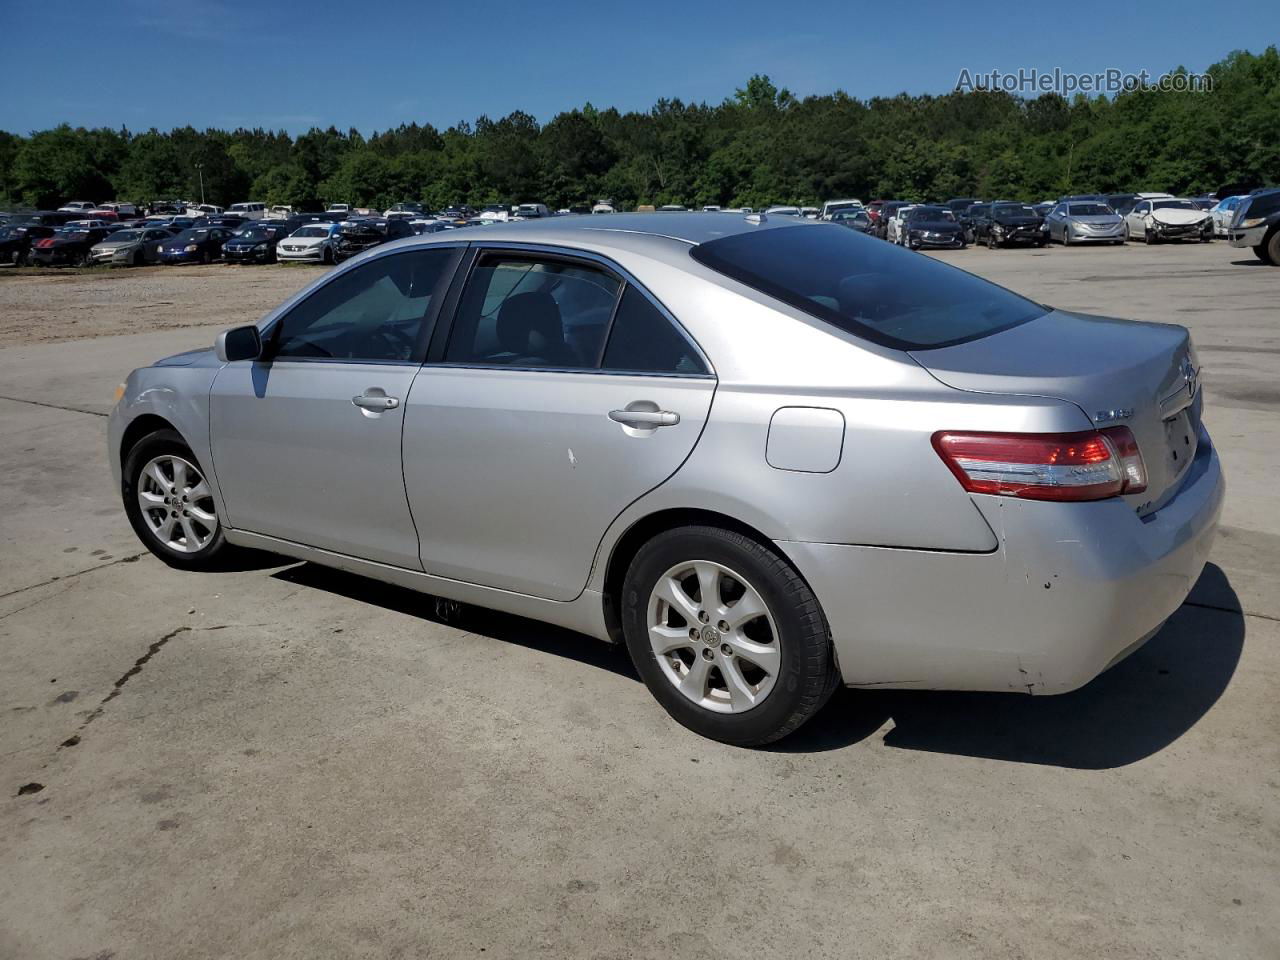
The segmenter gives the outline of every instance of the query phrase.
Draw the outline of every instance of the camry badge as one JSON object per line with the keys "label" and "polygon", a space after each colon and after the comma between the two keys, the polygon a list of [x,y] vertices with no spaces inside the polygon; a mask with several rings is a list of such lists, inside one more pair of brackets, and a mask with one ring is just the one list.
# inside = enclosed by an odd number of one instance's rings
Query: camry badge
{"label": "camry badge", "polygon": [[1104,423],[1127,419],[1131,417],[1134,412],[1132,408],[1117,408],[1119,409],[1103,410],[1096,412],[1093,419],[1097,423]]}

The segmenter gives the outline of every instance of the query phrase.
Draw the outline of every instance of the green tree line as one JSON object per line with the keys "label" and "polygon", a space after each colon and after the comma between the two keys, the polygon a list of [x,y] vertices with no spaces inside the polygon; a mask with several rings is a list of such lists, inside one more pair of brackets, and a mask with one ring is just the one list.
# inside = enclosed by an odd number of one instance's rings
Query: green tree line
{"label": "green tree line", "polygon": [[177,128],[167,132],[56,127],[22,136],[0,131],[0,206],[50,207],[72,199],[143,201],[201,196],[221,205],[248,199],[309,209],[332,200],[376,207],[413,199],[435,209],[452,203],[543,202],[555,208],[610,197],[626,208],[645,203],[760,207],[772,203],[814,203],[830,197],[933,199],[966,196],[1042,199],[1065,193],[1157,190],[1191,194],[1233,183],[1268,184],[1280,181],[1280,55],[1273,45],[1261,53],[1234,52],[1207,70],[1214,81],[1210,92],[1176,92],[1148,87],[1106,97],[1044,95],[1031,99],[985,90],[862,100],[843,92],[798,98],[758,74],[718,106],[662,99],[644,113],[586,106],[560,113],[544,125],[520,110],[497,120],[484,117],[442,130],[415,122],[375,134],[315,128],[295,138],[282,131]]}

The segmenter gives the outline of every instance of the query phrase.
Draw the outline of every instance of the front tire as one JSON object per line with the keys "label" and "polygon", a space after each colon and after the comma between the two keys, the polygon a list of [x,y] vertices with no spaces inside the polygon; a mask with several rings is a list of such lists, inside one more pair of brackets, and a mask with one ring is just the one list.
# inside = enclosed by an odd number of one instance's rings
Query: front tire
{"label": "front tire", "polygon": [[757,746],[780,739],[797,729],[825,703],[839,682],[828,626],[816,597],[788,562],[770,548],[744,535],[708,525],[667,530],[643,546],[632,560],[622,588],[621,615],[626,643],[634,665],[655,698],[677,722],[707,738],[739,746]]}
{"label": "front tire", "polygon": [[179,433],[171,430],[160,430],[145,436],[128,451],[123,468],[122,495],[127,516],[138,537],[149,550],[168,565],[182,569],[209,569],[235,550],[226,542],[206,474]]}
{"label": "front tire", "polygon": [[1280,266],[1280,228],[1271,230],[1270,235],[1265,238],[1263,243],[1253,248],[1254,252],[1263,262],[1273,266]]}

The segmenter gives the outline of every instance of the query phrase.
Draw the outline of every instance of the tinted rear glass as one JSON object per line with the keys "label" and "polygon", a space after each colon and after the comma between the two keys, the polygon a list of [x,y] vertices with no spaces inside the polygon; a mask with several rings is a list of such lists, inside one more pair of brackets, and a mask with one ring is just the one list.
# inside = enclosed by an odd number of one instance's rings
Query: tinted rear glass
{"label": "tinted rear glass", "polygon": [[701,244],[691,250],[691,256],[700,263],[861,338],[899,349],[926,349],[977,339],[1045,314],[1045,308],[985,280],[916,253],[832,224],[815,224],[742,233]]}

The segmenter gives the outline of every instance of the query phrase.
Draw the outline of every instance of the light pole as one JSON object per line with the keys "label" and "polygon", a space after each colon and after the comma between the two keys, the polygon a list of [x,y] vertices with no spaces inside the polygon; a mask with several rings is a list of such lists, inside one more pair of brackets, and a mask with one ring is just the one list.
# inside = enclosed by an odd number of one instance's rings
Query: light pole
{"label": "light pole", "polygon": [[197,163],[196,168],[198,172],[201,197],[201,204],[205,205],[205,194],[203,180],[203,163]]}

